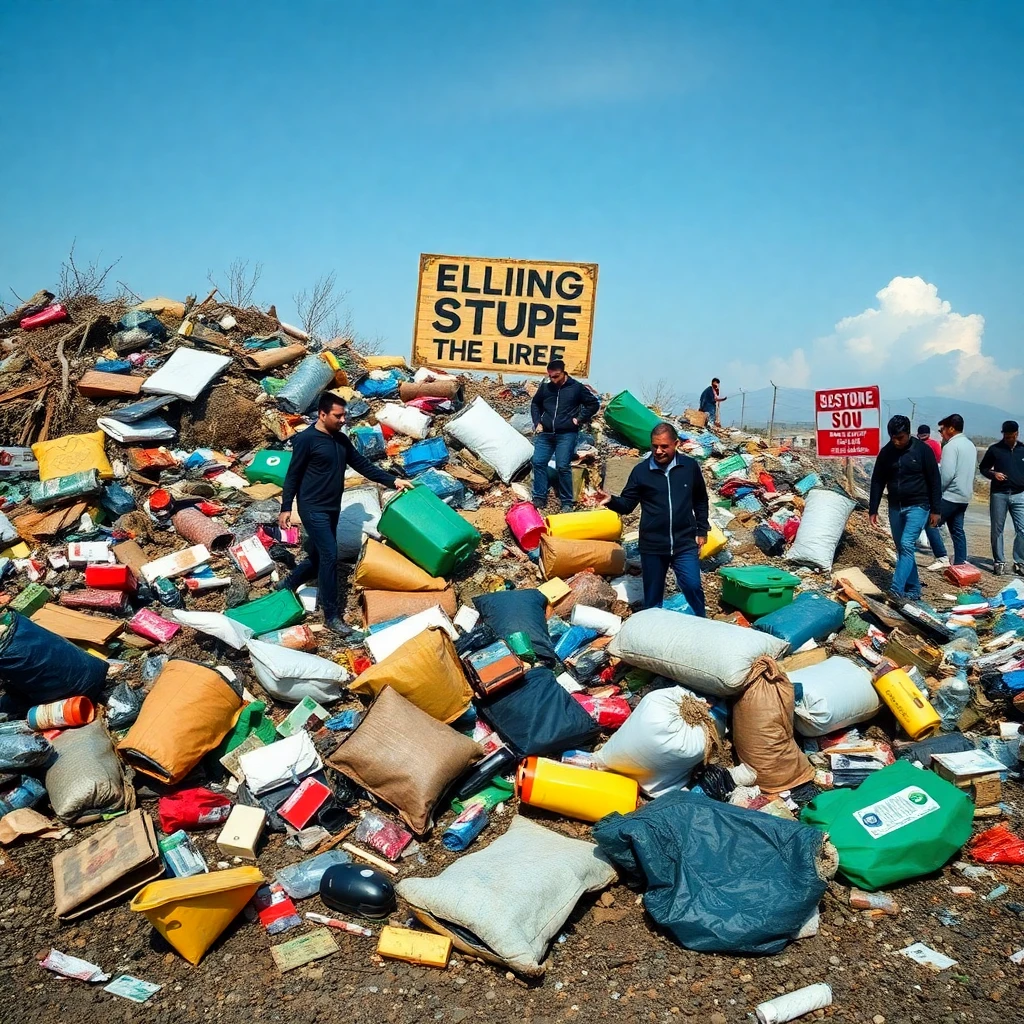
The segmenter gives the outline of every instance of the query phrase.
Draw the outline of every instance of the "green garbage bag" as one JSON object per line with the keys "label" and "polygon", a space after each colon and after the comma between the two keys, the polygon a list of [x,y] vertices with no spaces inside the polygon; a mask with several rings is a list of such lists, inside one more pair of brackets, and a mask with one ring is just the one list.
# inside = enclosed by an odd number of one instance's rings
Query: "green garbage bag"
{"label": "green garbage bag", "polygon": [[869,892],[938,870],[958,851],[971,835],[974,806],[966,794],[931,771],[916,768],[909,761],[899,761],[875,773],[854,790],[836,790],[822,793],[801,811],[800,821],[825,831],[839,852],[839,872],[853,884]]}
{"label": "green garbage bag", "polygon": [[244,742],[250,735],[255,734],[266,746],[278,740],[276,728],[272,720],[266,716],[266,704],[261,701],[254,701],[243,707],[235,724],[214,753],[217,760],[229,753]]}
{"label": "green garbage bag", "polygon": [[288,590],[281,590],[225,611],[226,616],[251,628],[258,635],[298,623],[305,617],[304,609],[294,593]]}
{"label": "green garbage bag", "polygon": [[628,391],[623,391],[610,400],[606,407],[604,415],[605,422],[614,432],[640,451],[649,451],[651,430],[663,420],[652,411],[641,403]]}

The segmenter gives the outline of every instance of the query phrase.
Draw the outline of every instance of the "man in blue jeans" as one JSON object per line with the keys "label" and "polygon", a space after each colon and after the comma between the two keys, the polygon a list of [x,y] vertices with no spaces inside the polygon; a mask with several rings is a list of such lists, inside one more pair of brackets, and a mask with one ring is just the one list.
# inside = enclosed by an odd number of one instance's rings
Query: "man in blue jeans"
{"label": "man in blue jeans", "polygon": [[[942,488],[941,503],[942,524],[948,526],[953,546],[953,565],[966,564],[968,555],[966,534],[964,524],[965,515],[973,496],[973,489],[977,463],[977,451],[974,444],[963,433],[964,421],[961,415],[953,413],[938,421],[943,443],[939,468]],[[927,567],[927,571],[945,571],[950,565],[944,541],[938,528],[927,527],[926,534],[937,560]]]}
{"label": "man in blue jeans", "polygon": [[1024,448],[1018,440],[1019,424],[1010,419],[1002,424],[1002,440],[989,447],[981,462],[980,472],[991,481],[990,504],[991,541],[994,565],[993,571],[998,577],[1006,573],[1003,533],[1007,514],[1011,517],[1015,534],[1013,549],[1013,572],[1024,576]]}
{"label": "man in blue jeans", "polygon": [[921,584],[916,564],[915,547],[917,537],[926,525],[937,527],[941,518],[941,483],[938,464],[932,451],[924,442],[911,436],[910,420],[901,414],[889,419],[887,430],[890,440],[881,450],[876,460],[872,476],[868,516],[873,527],[879,528],[878,511],[884,490],[888,496],[889,522],[898,557],[889,594],[899,600],[918,600],[921,595]]}
{"label": "man in blue jeans", "polygon": [[602,490],[597,492],[598,503],[620,514],[629,514],[640,504],[641,512],[639,538],[645,609],[661,607],[664,597],[665,581],[669,567],[674,571],[679,589],[697,616],[705,617],[705,601],[700,575],[699,552],[706,541],[709,530],[709,499],[700,466],[693,458],[678,452],[678,435],[672,424],[660,423],[653,430],[651,436],[651,456],[633,468],[620,497],[614,497]]}
{"label": "man in blue jeans", "polygon": [[564,361],[554,360],[547,365],[548,380],[542,383],[533,397],[531,411],[534,429],[533,484],[533,503],[540,509],[545,508],[549,490],[548,465],[554,454],[561,511],[568,512],[574,508],[574,492],[571,467],[581,423],[591,419],[600,407],[600,400],[590,389],[566,373]]}

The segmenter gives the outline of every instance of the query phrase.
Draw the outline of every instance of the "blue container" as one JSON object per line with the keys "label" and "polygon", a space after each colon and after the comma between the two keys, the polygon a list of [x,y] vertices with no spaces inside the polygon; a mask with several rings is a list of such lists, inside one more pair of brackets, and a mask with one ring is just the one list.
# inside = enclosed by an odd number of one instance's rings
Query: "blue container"
{"label": "blue container", "polygon": [[792,603],[760,618],[753,624],[753,628],[788,642],[791,651],[795,651],[808,641],[823,639],[843,626],[844,618],[844,606],[816,592],[806,592],[798,595]]}
{"label": "blue container", "polygon": [[439,437],[432,437],[415,443],[408,448],[404,454],[402,460],[403,467],[409,476],[414,476],[428,469],[439,467],[447,463],[449,456],[449,451],[443,438]]}

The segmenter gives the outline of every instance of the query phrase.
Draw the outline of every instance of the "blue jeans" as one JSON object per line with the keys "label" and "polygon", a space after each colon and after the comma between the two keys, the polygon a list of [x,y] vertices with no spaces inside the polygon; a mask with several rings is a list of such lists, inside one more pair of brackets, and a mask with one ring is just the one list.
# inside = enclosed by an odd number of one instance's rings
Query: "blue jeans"
{"label": "blue jeans", "polygon": [[701,580],[698,552],[696,546],[672,555],[641,553],[641,567],[644,592],[643,609],[661,607],[664,597],[666,575],[670,567],[674,571],[678,587],[697,616],[706,617],[705,601]]}
{"label": "blue jeans", "polygon": [[553,454],[557,473],[558,495],[563,510],[571,510],[574,504],[574,494],[571,464],[579,434],[575,431],[564,433],[539,433],[534,436],[533,475],[533,504],[542,504],[546,502],[549,488],[548,466]]}
{"label": "blue jeans", "polygon": [[[949,530],[953,547],[953,565],[960,565],[967,562],[967,543],[964,525],[965,514],[968,507],[967,503],[955,503],[942,499],[941,504],[942,525],[946,525]],[[932,550],[936,558],[946,557],[947,551],[939,528],[926,526],[925,532]]]}
{"label": "blue jeans", "polygon": [[318,606],[323,612],[325,622],[339,616],[339,598],[337,578],[338,560],[337,531],[340,509],[332,511],[310,510],[304,511],[300,508],[300,516],[304,533],[307,557],[297,565],[283,582],[285,589],[296,590],[315,575],[318,587]]}
{"label": "blue jeans", "polygon": [[918,573],[915,556],[915,547],[917,539],[928,520],[930,510],[925,506],[912,506],[901,508],[889,508],[890,526],[898,557],[892,581],[891,588],[896,595],[917,600],[921,594],[921,584]]}
{"label": "blue jeans", "polygon": [[997,492],[990,495],[991,544],[994,562],[1005,562],[1003,533],[1008,512],[1015,531],[1013,547],[1013,563],[1024,563],[1024,492],[1018,494],[1002,493]]}

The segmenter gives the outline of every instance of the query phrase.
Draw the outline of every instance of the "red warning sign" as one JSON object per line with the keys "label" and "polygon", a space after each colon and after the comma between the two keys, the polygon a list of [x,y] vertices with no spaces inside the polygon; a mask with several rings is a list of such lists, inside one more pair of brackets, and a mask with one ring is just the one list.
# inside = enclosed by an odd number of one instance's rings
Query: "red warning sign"
{"label": "red warning sign", "polygon": [[878,385],[867,387],[823,390],[815,392],[815,403],[818,456],[822,458],[876,457],[880,449],[880,395]]}

